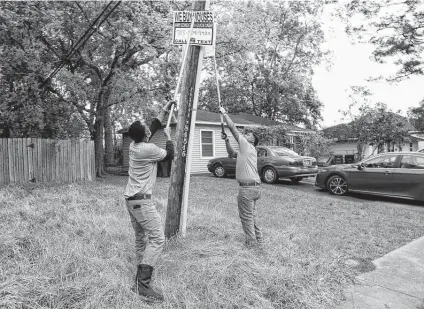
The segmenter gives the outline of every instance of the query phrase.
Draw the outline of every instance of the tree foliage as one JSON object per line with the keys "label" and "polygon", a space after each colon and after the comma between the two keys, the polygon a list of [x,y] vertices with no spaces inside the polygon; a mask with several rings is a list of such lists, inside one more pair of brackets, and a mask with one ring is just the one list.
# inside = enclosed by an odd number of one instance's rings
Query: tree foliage
{"label": "tree foliage", "polygon": [[423,131],[424,131],[424,100],[422,100],[419,105],[418,107],[413,107],[409,108],[408,113],[409,122],[414,126],[416,130]]}
{"label": "tree foliage", "polygon": [[343,111],[345,117],[350,118],[351,122],[347,126],[350,136],[355,138],[357,142],[359,154],[362,158],[366,145],[372,145],[373,149],[372,153],[378,153],[386,151],[395,145],[401,148],[404,143],[409,141],[409,136],[408,132],[411,128],[411,127],[406,118],[400,115],[399,111],[396,113],[389,109],[385,103],[377,103],[374,105],[364,103],[355,110],[352,108],[356,105],[351,105],[349,110]]}
{"label": "tree foliage", "polygon": [[332,142],[332,139],[326,137],[321,133],[314,133],[312,134],[308,134],[300,137],[299,142],[296,148],[296,151],[301,154],[310,156],[319,159],[317,158],[328,156],[330,153],[330,146]]}
{"label": "tree foliage", "polygon": [[289,133],[287,129],[284,125],[277,125],[273,126],[264,126],[248,127],[244,129],[244,133],[251,132],[256,134],[259,138],[259,145],[264,145],[283,146],[292,149],[302,155],[306,155],[318,158],[329,154],[329,146],[331,142],[331,139],[325,137],[320,133],[313,133],[309,132],[304,134],[297,134]]}
{"label": "tree foliage", "polygon": [[[111,13],[105,23],[97,25],[96,31],[71,59],[67,56],[107,3],[103,2],[23,2],[18,4],[11,2],[1,3],[2,45],[1,54],[3,58],[1,79],[2,87],[0,108],[3,121],[23,136],[38,135],[44,130],[55,137],[60,137],[62,132],[69,127],[71,119],[83,120],[85,127],[95,141],[97,172],[101,175],[103,163],[103,138],[105,137],[107,149],[112,139],[112,115],[119,119],[119,113],[148,110],[155,104],[151,102],[162,94],[155,79],[155,74],[148,65],[166,52],[170,34],[170,6],[164,2],[146,2],[124,2]],[[62,62],[66,66],[51,80],[46,80],[49,75]],[[78,117],[70,117],[76,113]]]}
{"label": "tree foliage", "polygon": [[[347,11],[347,15],[350,19],[350,23],[347,29],[349,33],[358,34],[361,40],[374,44],[375,48],[373,55],[376,61],[383,63],[388,61],[398,65],[398,70],[395,76],[386,76],[390,80],[399,80],[414,75],[423,75],[424,64],[422,55],[424,48],[424,8],[421,1],[417,0],[369,0],[365,1],[355,0],[350,0],[346,6]],[[358,18],[360,22],[355,22]]]}
{"label": "tree foliage", "polygon": [[[0,57],[0,126],[2,134],[17,137],[79,138],[88,135],[95,141],[97,173],[102,174],[105,144],[107,162],[113,160],[113,132],[118,125],[126,126],[139,117],[150,119],[163,101],[172,97],[180,66],[181,54],[178,47],[171,46],[171,9],[182,10],[189,8],[190,1],[153,1],[121,2],[76,53],[69,57],[70,51],[109,2],[97,1],[78,2],[74,1],[32,1],[28,2],[0,2]],[[312,68],[323,56],[319,47],[323,37],[318,20],[321,4],[290,2],[287,6],[277,1],[258,2],[252,1],[215,1],[211,8],[219,21],[216,49],[224,104],[231,113],[246,112],[271,119],[303,124],[312,128],[321,117],[321,105],[311,84]],[[213,66],[210,59],[205,67],[206,79],[201,89],[201,107],[216,111],[216,89]],[[52,79],[48,79],[51,72],[61,64],[65,65]]]}
{"label": "tree foliage", "polygon": [[[227,2],[218,2],[214,7],[218,21],[216,54],[218,66],[218,72],[221,79],[221,96],[224,104],[231,113],[250,113],[263,117],[275,120],[281,120],[291,123],[302,123],[309,127],[315,126],[321,118],[320,109],[322,105],[319,101],[311,83],[312,67],[320,62],[323,55],[320,50],[320,44],[323,40],[323,36],[318,19],[321,8],[320,4],[309,2],[288,2],[287,7],[284,2],[274,1],[261,2],[257,1],[246,1]],[[210,76],[206,80],[201,102],[203,107],[213,111],[217,111],[217,92],[212,60],[208,67]]]}

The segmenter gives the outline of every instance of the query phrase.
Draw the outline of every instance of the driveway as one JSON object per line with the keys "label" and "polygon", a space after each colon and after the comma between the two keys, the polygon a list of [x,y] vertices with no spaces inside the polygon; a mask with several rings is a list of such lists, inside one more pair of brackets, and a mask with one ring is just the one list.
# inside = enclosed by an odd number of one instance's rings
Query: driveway
{"label": "driveway", "polygon": [[403,207],[408,209],[413,210],[424,212],[424,203],[422,202],[399,199],[387,197],[368,195],[356,193],[350,193],[344,196],[339,196],[331,195],[328,191],[318,188],[314,186],[315,178],[307,178],[298,183],[294,183],[287,179],[280,179],[272,185],[278,187],[284,186],[282,187],[288,188],[299,191],[312,193],[318,196],[329,196],[336,200],[345,200],[351,201],[362,204],[373,202],[385,202],[389,205],[392,205],[396,207]]}

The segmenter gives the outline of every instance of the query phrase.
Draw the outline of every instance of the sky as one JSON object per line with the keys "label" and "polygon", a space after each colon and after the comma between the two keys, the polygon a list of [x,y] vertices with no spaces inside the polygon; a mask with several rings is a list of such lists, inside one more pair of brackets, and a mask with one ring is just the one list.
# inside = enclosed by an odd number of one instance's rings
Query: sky
{"label": "sky", "polygon": [[318,97],[324,105],[322,111],[323,121],[320,123],[323,128],[347,121],[342,119],[342,115],[339,110],[346,110],[351,102],[348,96],[348,92],[351,86],[361,85],[366,86],[370,89],[373,94],[371,98],[372,102],[382,102],[387,104],[389,108],[394,111],[401,110],[405,116],[408,108],[418,106],[420,101],[424,98],[424,76],[415,76],[407,80],[395,84],[391,84],[385,81],[373,82],[367,82],[366,79],[372,76],[387,75],[396,71],[396,66],[389,64],[379,64],[370,59],[371,54],[373,50],[373,46],[369,44],[352,43],[353,39],[346,34],[344,30],[344,26],[338,19],[328,17],[332,7],[330,7],[324,13],[323,29],[325,34],[325,42],[322,47],[332,51],[332,60],[328,69],[328,63],[323,63],[319,66],[315,68],[315,73],[313,79],[313,84],[318,93]]}

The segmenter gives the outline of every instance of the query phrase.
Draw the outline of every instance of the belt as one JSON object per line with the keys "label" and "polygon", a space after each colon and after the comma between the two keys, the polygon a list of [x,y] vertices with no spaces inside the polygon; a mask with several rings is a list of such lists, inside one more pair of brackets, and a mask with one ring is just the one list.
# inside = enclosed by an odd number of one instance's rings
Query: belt
{"label": "belt", "polygon": [[129,201],[132,200],[138,200],[151,199],[151,195],[149,194],[137,194],[135,195],[127,198],[125,199]]}
{"label": "belt", "polygon": [[239,182],[239,185],[245,187],[256,186],[260,186],[261,184],[262,183],[254,182]]}

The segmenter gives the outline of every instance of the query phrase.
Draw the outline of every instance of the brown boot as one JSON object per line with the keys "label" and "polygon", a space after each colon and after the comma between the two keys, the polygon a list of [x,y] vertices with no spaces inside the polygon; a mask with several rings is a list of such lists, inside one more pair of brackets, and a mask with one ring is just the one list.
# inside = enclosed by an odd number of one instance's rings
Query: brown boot
{"label": "brown boot", "polygon": [[140,264],[137,269],[136,282],[135,287],[138,294],[146,298],[146,300],[156,302],[162,302],[164,299],[162,295],[153,290],[150,284],[153,271],[153,267],[145,264]]}

